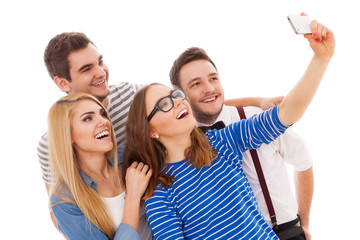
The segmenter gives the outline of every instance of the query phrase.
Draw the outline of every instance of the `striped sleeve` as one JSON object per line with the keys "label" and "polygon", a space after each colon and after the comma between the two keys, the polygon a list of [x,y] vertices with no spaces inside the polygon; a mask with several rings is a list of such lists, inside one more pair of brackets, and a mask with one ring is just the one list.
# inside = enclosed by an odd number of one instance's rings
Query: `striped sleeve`
{"label": "striped sleeve", "polygon": [[51,182],[50,167],[49,152],[47,139],[47,135],[45,133],[41,138],[38,144],[37,151],[37,153],[41,169],[42,173],[42,177],[45,182],[45,183],[50,184]]}
{"label": "striped sleeve", "polygon": [[278,105],[272,108],[259,114],[254,115],[250,118],[231,124],[225,128],[219,131],[213,130],[213,136],[210,131],[210,134],[208,135],[210,142],[212,138],[220,138],[224,142],[225,142],[237,153],[242,155],[242,153],[249,149],[255,149],[260,147],[264,143],[268,144],[273,141],[279,136],[285,132],[288,127],[281,123],[278,114]]}
{"label": "striped sleeve", "polygon": [[155,240],[159,240],[168,239],[170,240],[177,239],[184,239],[182,228],[183,226],[182,221],[168,197],[168,194],[159,186],[154,192],[153,196],[149,199],[145,201],[145,206],[146,214],[153,232]]}

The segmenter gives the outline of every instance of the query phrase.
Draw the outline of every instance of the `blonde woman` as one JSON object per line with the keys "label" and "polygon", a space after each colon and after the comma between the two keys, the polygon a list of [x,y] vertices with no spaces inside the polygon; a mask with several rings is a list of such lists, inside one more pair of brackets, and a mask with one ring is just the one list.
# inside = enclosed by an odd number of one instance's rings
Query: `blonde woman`
{"label": "blonde woman", "polygon": [[[54,179],[50,191],[50,205],[57,221],[59,230],[69,239],[140,239],[139,230],[139,215],[141,199],[148,184],[152,171],[147,165],[135,162],[125,170],[126,186],[123,181],[119,169],[120,164],[114,132],[108,113],[99,101],[90,95],[78,93],[63,97],[52,106],[49,113],[49,129],[48,133],[52,175]],[[151,232],[143,235],[152,236]]]}

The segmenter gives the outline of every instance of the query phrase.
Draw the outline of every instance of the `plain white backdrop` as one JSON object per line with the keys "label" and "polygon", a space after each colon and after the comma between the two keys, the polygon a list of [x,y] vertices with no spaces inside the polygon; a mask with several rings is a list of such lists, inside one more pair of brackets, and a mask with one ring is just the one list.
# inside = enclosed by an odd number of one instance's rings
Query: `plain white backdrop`
{"label": "plain white backdrop", "polygon": [[47,128],[47,112],[52,103],[64,95],[56,86],[48,75],[42,59],[44,50],[49,40],[57,34],[66,31],[80,31],[86,33],[96,44],[110,70],[110,84],[125,81],[144,84],[154,82],[169,84],[168,73],[174,59],[188,47],[195,46],[204,48],[217,65],[227,98],[251,96],[272,96],[285,95],[301,76],[312,56],[312,52],[306,40],[301,36],[295,35],[285,16],[305,11],[312,19],[319,20],[334,31],[337,42],[336,52],[317,94],[305,115],[293,128],[305,138],[314,157],[315,191],[311,213],[311,231],[314,239],[355,239],[357,235],[359,208],[359,157],[357,151],[360,136],[358,107],[360,38],[358,9],[355,1],[308,0],[296,1],[281,0],[277,1],[237,1],[233,0],[221,1],[204,0],[102,1],[28,1],[1,1],[0,10],[1,35],[0,39],[1,93],[1,117],[2,135],[0,173],[1,188],[0,219],[0,239],[63,239],[51,223],[47,207],[48,201],[36,152],[38,140]]}

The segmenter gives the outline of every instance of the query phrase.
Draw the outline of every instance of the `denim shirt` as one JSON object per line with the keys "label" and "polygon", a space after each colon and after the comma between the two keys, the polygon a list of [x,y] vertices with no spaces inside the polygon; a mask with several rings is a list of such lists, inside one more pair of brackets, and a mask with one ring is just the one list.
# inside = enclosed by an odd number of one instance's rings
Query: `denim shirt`
{"label": "denim shirt", "polygon": [[[75,239],[97,239],[95,240],[109,239],[106,234],[99,229],[92,223],[88,220],[78,206],[78,205],[71,203],[68,202],[64,203],[60,203],[53,207],[52,210],[56,218],[59,230],[70,240]],[[131,226],[122,222],[117,229],[113,240],[140,240],[140,237],[137,231]],[[90,187],[97,191],[97,183],[86,174],[84,172],[80,172],[85,183]],[[124,149],[122,145],[118,149],[119,168],[121,166],[123,149]],[[51,198],[51,205],[55,204],[63,200],[54,194]],[[65,190],[65,195],[71,198],[71,194]]]}

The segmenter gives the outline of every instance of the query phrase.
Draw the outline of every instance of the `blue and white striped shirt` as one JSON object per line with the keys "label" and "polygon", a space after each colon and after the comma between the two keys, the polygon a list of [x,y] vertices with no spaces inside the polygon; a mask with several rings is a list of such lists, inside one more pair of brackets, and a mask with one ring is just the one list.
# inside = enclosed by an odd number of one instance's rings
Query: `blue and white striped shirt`
{"label": "blue and white striped shirt", "polygon": [[242,153],[248,149],[257,148],[263,143],[268,143],[274,140],[288,128],[280,122],[277,112],[277,106],[269,110],[245,120],[232,124],[221,130],[211,130],[206,133],[206,137],[219,154],[210,167],[195,168],[186,160],[165,165],[164,173],[174,176],[176,180],[173,185],[165,188],[159,185],[154,192],[153,196],[145,202],[146,213],[156,239],[278,239],[260,212],[250,185],[242,167]]}

